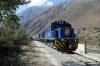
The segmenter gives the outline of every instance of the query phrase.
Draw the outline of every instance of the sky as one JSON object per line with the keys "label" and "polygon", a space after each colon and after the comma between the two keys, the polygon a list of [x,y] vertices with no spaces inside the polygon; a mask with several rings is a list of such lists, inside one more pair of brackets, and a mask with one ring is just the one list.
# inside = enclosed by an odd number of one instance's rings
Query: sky
{"label": "sky", "polygon": [[[30,0],[32,1],[28,4],[19,6],[19,7],[16,12],[17,13],[19,13],[24,10],[32,6],[52,6],[57,3],[62,2],[70,2],[72,0]],[[25,0],[27,1],[29,0]]]}

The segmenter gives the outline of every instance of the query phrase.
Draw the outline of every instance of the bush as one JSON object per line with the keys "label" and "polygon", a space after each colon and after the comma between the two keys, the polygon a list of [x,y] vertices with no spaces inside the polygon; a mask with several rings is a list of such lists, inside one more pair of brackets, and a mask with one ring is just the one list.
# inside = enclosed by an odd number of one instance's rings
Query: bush
{"label": "bush", "polygon": [[14,37],[14,44],[26,45],[27,44],[30,42],[30,36],[29,38],[28,34],[26,34],[24,30],[22,28],[18,28],[20,29],[14,33],[16,34],[12,37]]}
{"label": "bush", "polygon": [[100,35],[99,35],[96,42],[97,46],[99,46],[100,48]]}
{"label": "bush", "polygon": [[80,43],[86,43],[85,37],[81,36],[83,37],[80,37],[78,38]]}
{"label": "bush", "polygon": [[9,28],[9,29],[3,27],[1,28],[0,29],[0,45],[3,46],[8,46],[19,45],[23,45],[28,44],[29,41],[30,43],[30,38],[29,37],[21,27],[19,29],[15,30],[13,30]]}
{"label": "bush", "polygon": [[98,27],[94,27],[94,29],[98,31],[99,32],[100,32],[100,28]]}
{"label": "bush", "polygon": [[[0,30],[0,66],[21,66],[25,65],[26,62],[23,62],[21,59],[22,55],[20,48],[20,45],[26,45],[30,42],[30,38],[29,37],[21,27],[17,28],[19,29],[14,30],[9,28],[1,27]],[[19,56],[20,54],[21,56]],[[26,58],[25,60],[27,60]]]}
{"label": "bush", "polygon": [[84,30],[86,30],[85,26],[83,29]]}
{"label": "bush", "polygon": [[[24,53],[21,53],[18,51],[17,52],[13,50],[16,49],[17,47],[13,47],[13,48],[12,47],[9,47],[9,48],[7,47],[5,48],[6,50],[4,50],[4,47],[2,48],[0,47],[0,66],[28,66],[27,64],[29,63],[29,58],[24,58],[24,59],[21,59],[22,57],[26,55]],[[11,49],[12,48],[12,51],[9,51],[8,49]],[[1,51],[1,48],[3,51]],[[7,48],[8,48],[8,49]],[[8,50],[8,51],[7,50]]]}

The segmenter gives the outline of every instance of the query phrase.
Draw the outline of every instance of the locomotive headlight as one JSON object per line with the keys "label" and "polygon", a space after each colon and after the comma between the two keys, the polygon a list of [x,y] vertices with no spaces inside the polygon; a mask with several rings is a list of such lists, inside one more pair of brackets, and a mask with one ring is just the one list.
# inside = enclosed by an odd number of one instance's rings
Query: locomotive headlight
{"label": "locomotive headlight", "polygon": [[64,41],[64,39],[61,39],[61,41]]}
{"label": "locomotive headlight", "polygon": [[75,40],[76,42],[76,39]]}

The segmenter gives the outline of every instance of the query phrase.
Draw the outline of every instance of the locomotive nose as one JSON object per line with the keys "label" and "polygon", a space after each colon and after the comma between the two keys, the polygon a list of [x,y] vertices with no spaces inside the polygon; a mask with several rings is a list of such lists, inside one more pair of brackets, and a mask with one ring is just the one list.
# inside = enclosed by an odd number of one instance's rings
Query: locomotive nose
{"label": "locomotive nose", "polygon": [[65,31],[65,35],[68,36],[70,35],[70,29],[67,28]]}

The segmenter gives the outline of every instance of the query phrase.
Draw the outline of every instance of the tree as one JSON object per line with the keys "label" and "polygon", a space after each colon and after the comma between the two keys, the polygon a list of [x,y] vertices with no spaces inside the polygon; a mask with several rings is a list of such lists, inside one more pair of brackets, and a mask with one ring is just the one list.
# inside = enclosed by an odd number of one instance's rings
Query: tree
{"label": "tree", "polygon": [[[21,28],[18,22],[19,20],[19,16],[16,15],[16,11],[19,5],[21,5],[29,3],[31,1],[21,0],[0,0],[0,22],[2,23],[3,27],[3,31],[2,32],[0,31],[1,34],[0,35],[1,36],[5,39],[7,40],[8,39],[3,37],[7,36],[6,37],[9,35],[14,35],[15,31],[16,32]],[[1,27],[0,26],[0,28],[1,28]],[[7,30],[8,30],[8,31],[7,32]],[[10,33],[12,34],[9,34]],[[1,37],[1,39],[2,39],[2,38]]]}
{"label": "tree", "polygon": [[29,3],[30,1],[25,2],[27,1],[25,0],[0,0],[0,22],[2,22],[4,26],[9,27],[14,29],[18,27],[16,26],[19,26],[18,22],[19,18],[18,17],[15,13],[15,12],[17,9],[19,5],[21,5]]}
{"label": "tree", "polygon": [[0,66],[26,66],[24,65],[23,64],[20,58],[20,57],[19,53],[20,55],[20,48],[19,50],[20,45],[24,44],[28,44],[27,43],[29,39],[28,35],[25,33],[24,29],[20,26],[18,22],[19,20],[19,16],[16,15],[16,11],[19,5],[21,5],[29,3],[31,1],[21,0],[0,0],[0,23],[2,23],[2,26],[0,26]]}

